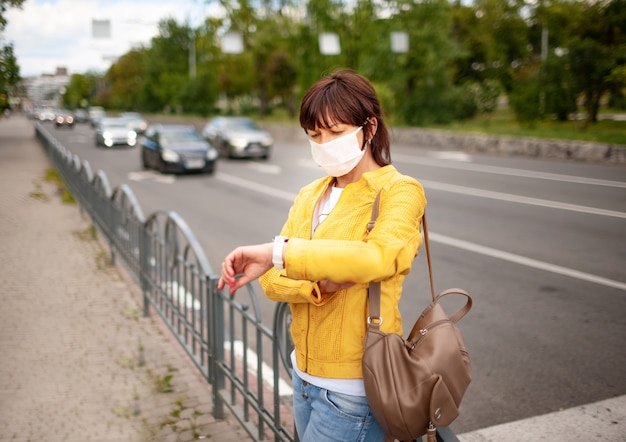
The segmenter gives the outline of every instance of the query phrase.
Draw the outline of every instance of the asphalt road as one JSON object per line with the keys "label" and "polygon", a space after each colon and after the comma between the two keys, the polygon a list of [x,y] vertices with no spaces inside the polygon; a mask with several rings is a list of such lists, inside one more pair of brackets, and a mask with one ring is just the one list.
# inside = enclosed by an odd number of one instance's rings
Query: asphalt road
{"label": "asphalt road", "polygon": [[[473,362],[473,380],[461,406],[461,415],[452,427],[457,434],[626,394],[626,216],[626,168],[560,161],[472,155],[454,152],[434,152],[419,146],[392,146],[394,165],[402,172],[417,178],[426,189],[436,291],[459,286],[473,294],[474,309],[459,323]],[[306,139],[278,142],[269,161],[219,160],[214,176],[169,176],[141,169],[139,148],[96,149],[93,140],[93,130],[86,125],[57,130],[50,124],[45,126],[71,151],[90,164],[93,171],[103,170],[113,188],[125,184],[132,188],[146,216],[158,210],[173,210],[183,217],[199,241],[213,269],[217,270],[224,255],[237,245],[269,241],[280,230],[297,189],[323,173],[312,163]],[[408,328],[429,300],[425,255],[421,252],[406,283],[401,308]],[[259,291],[264,323],[271,325],[274,306]]]}

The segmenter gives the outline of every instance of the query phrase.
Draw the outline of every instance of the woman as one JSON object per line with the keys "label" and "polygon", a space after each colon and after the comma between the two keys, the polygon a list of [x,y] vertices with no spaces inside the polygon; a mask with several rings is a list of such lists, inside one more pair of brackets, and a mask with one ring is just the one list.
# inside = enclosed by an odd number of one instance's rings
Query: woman
{"label": "woman", "polygon": [[[292,354],[295,422],[298,435],[302,442],[339,441],[382,441],[386,435],[372,415],[365,396],[361,367],[368,312],[367,292],[370,281],[381,281],[381,301],[382,331],[402,334],[402,321],[398,306],[402,291],[402,285],[421,243],[420,224],[426,203],[422,186],[413,178],[400,174],[391,164],[388,134],[377,95],[368,79],[351,70],[341,70],[319,80],[305,93],[300,110],[300,123],[309,138],[313,160],[329,175],[302,188],[295,200],[279,236],[271,243],[240,247],[231,252],[222,264],[218,289],[230,286],[230,294],[257,278],[269,299],[289,303],[292,315],[291,334],[296,348]],[[367,233],[374,200],[380,191],[380,212],[373,231]]]}

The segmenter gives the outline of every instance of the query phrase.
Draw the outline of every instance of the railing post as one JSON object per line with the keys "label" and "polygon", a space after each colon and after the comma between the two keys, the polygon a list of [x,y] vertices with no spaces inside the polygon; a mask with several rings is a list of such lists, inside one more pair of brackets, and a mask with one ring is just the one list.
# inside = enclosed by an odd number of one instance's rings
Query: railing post
{"label": "railing post", "polygon": [[106,232],[107,239],[109,243],[110,247],[110,264],[115,267],[116,255],[115,251],[116,247],[114,237],[119,234],[120,216],[120,212],[111,210],[112,208],[112,203],[109,201],[107,213],[107,219],[104,220],[104,222],[109,223],[101,229]]}
{"label": "railing post", "polygon": [[150,250],[149,245],[150,243],[147,228],[144,223],[141,228],[139,251],[140,249],[140,281],[143,299],[143,311],[144,317],[149,317],[149,298],[148,293],[149,289],[148,278],[150,267]]}
{"label": "railing post", "polygon": [[213,401],[213,416],[217,419],[222,419],[224,416],[224,407],[220,392],[225,386],[225,377],[219,365],[224,363],[224,345],[225,341],[224,320],[223,316],[224,304],[222,297],[217,288],[218,277],[209,277],[209,296],[211,308],[209,319],[209,326],[211,329],[211,360],[209,368],[210,373],[209,376],[212,389]]}
{"label": "railing post", "polygon": [[437,428],[437,440],[443,442],[460,442],[458,438],[454,432],[448,427],[440,427],[442,428]]}

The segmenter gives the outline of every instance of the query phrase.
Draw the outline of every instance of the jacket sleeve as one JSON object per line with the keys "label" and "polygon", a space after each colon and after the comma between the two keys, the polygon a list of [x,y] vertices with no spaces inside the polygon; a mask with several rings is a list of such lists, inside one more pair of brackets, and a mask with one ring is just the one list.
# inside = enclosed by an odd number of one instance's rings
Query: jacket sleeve
{"label": "jacket sleeve", "polygon": [[[322,304],[325,300],[321,294],[317,282],[305,279],[295,279],[287,277],[285,269],[279,270],[273,267],[258,279],[267,297],[274,301],[281,302]],[[293,215],[302,200],[306,201],[311,198],[310,192],[301,192],[297,197],[289,212],[287,220],[280,233],[282,235],[288,237],[290,242],[294,239],[293,237],[295,230],[292,224],[297,217]]]}
{"label": "jacket sleeve", "polygon": [[328,280],[340,283],[347,282],[366,284],[372,281],[382,281],[396,274],[407,274],[410,270],[418,248],[421,244],[420,223],[426,203],[423,188],[415,179],[407,178],[395,181],[381,190],[379,215],[374,228],[364,241],[324,239],[309,239],[290,237],[289,219],[283,229],[282,234],[289,237],[289,243],[285,250],[285,270],[270,269],[260,280],[269,298],[278,301],[323,304],[328,300],[320,294],[315,281]]}
{"label": "jacket sleeve", "polygon": [[379,216],[373,229],[364,241],[327,240],[323,239],[309,240],[295,238],[290,240],[285,252],[285,276],[297,280],[329,280],[339,283],[349,282],[365,284],[374,281],[382,281],[396,274],[408,274],[421,243],[420,224],[425,208],[426,202],[422,186],[415,179],[405,179],[381,189]]}

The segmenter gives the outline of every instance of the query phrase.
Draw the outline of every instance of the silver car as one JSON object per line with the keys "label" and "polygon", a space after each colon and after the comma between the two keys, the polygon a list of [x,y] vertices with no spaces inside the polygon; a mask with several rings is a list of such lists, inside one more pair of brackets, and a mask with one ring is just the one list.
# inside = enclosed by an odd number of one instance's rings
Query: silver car
{"label": "silver car", "polygon": [[131,147],[135,146],[137,142],[137,133],[129,127],[125,119],[117,118],[103,118],[98,125],[95,132],[95,142],[96,146],[112,147],[118,145],[123,145]]}
{"label": "silver car", "polygon": [[270,134],[258,126],[252,119],[244,117],[214,117],[204,128],[201,135],[210,142],[219,151],[222,156],[230,158],[255,158],[268,159],[273,145],[274,141]]}
{"label": "silver car", "polygon": [[143,134],[146,130],[148,126],[148,123],[144,117],[140,113],[136,112],[123,112],[119,114],[119,117],[125,119],[132,130],[133,129],[138,134]]}

